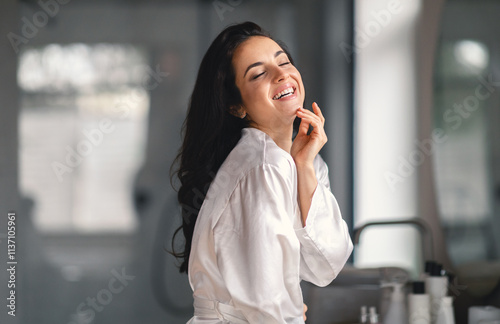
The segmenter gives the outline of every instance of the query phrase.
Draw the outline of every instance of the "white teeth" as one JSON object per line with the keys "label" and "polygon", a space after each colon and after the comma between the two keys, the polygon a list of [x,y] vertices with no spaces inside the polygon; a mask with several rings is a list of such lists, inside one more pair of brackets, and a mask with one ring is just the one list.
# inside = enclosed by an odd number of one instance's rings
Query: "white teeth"
{"label": "white teeth", "polygon": [[295,92],[294,91],[293,87],[289,87],[291,88],[288,88],[275,95],[273,98],[273,100],[276,100],[285,95],[291,94]]}

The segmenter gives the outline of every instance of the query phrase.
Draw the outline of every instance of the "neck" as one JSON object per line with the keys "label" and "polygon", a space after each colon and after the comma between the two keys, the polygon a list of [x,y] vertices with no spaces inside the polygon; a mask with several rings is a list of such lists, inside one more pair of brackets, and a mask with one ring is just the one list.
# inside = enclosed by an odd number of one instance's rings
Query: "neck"
{"label": "neck", "polygon": [[282,149],[289,153],[291,149],[292,144],[293,126],[293,122],[292,124],[278,128],[268,128],[256,125],[252,125],[252,127],[256,128],[262,131],[272,138],[275,143]]}

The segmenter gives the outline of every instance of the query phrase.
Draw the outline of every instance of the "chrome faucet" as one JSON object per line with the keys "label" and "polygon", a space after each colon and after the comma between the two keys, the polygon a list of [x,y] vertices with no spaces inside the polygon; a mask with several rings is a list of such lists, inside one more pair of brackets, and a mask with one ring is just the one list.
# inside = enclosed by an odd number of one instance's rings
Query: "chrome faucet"
{"label": "chrome faucet", "polygon": [[417,227],[421,235],[422,247],[422,253],[425,261],[434,260],[433,245],[433,240],[432,231],[430,227],[426,222],[419,218],[411,218],[409,219],[397,220],[368,222],[360,227],[354,229],[354,244],[357,245],[362,231],[366,228],[371,226],[388,225],[397,225],[404,224],[413,225]]}

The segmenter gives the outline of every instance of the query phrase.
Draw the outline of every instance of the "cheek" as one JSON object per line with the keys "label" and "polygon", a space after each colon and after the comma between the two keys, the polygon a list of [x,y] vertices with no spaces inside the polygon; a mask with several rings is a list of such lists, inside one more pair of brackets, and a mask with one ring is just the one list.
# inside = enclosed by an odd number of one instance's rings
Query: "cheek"
{"label": "cheek", "polygon": [[301,95],[303,101],[305,98],[305,89],[300,73],[299,74],[297,70],[297,80],[302,91],[301,90]]}
{"label": "cheek", "polygon": [[264,86],[251,86],[253,87],[248,87],[245,92],[245,95],[244,100],[253,102],[257,102],[265,100],[268,98],[268,93],[269,89]]}
{"label": "cheek", "polygon": [[298,84],[301,91],[301,96],[303,100],[305,96],[305,88],[302,80],[300,74],[297,74],[295,78]]}
{"label": "cheek", "polygon": [[244,84],[240,84],[236,83],[236,85],[239,91],[241,98],[243,104],[246,104],[249,99],[252,95],[251,92],[251,88]]}
{"label": "cheek", "polygon": [[294,67],[294,69],[292,73],[291,71],[291,75],[296,79],[299,84],[299,85],[304,91],[304,87],[301,75],[299,71]]}

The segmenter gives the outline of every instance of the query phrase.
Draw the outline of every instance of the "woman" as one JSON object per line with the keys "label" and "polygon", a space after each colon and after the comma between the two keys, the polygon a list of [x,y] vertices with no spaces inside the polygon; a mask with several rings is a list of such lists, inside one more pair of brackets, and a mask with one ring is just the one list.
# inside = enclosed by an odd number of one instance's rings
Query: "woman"
{"label": "woman", "polygon": [[[182,208],[183,222],[182,229],[186,239],[185,251],[176,255],[184,259],[179,270],[187,272],[193,292],[195,312],[189,323],[304,323],[302,293],[299,283],[303,279],[320,286],[328,285],[341,270],[352,250],[352,246],[347,227],[341,216],[337,203],[330,190],[327,167],[318,153],[327,140],[324,130],[324,118],[317,104],[313,104],[313,112],[302,108],[305,92],[301,77],[285,47],[278,44],[256,24],[249,22],[228,27],[218,35],[203,58],[191,99],[184,127],[184,142],[178,157],[180,163],[178,174],[181,184],[178,195]],[[302,120],[292,143],[296,117]]]}

